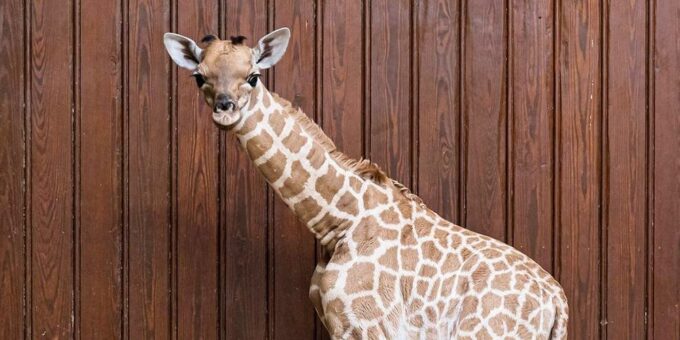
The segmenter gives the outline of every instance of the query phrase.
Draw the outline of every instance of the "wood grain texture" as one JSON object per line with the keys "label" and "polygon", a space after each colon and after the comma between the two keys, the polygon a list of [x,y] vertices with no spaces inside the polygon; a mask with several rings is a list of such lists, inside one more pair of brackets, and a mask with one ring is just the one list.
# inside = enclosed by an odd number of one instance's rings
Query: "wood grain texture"
{"label": "wood grain texture", "polygon": [[[217,338],[218,330],[218,243],[218,165],[219,149],[218,139],[219,131],[210,118],[212,110],[204,101],[188,71],[180,68],[177,74],[177,115],[176,119],[177,149],[177,255],[177,334],[179,338]],[[193,2],[177,2],[177,31],[198,41],[205,35],[218,33],[218,0],[201,0]]]}
{"label": "wood grain texture", "polygon": [[363,103],[365,99],[364,87],[363,56],[362,44],[364,31],[363,22],[363,5],[361,1],[353,0],[340,2],[332,1],[323,4],[323,28],[322,49],[323,53],[321,69],[323,75],[320,98],[321,102],[322,128],[335,143],[338,148],[346,154],[355,158],[360,158],[363,154]]}
{"label": "wood grain texture", "polygon": [[653,256],[652,255],[653,269],[651,287],[653,294],[652,305],[650,309],[652,327],[648,333],[653,339],[680,339],[680,269],[680,227],[680,116],[679,112],[680,104],[680,2],[669,0],[656,0],[654,4],[655,16],[655,26],[652,31],[654,41],[653,60],[653,139],[654,143],[653,156],[653,218],[651,231]]}
{"label": "wood grain texture", "polygon": [[24,124],[26,112],[24,106],[26,97],[25,88],[25,36],[23,22],[17,18],[24,18],[25,9],[22,3],[12,2],[0,7],[0,222],[0,283],[0,325],[0,339],[18,339],[24,336],[26,321],[24,317],[25,272],[24,261],[26,253],[25,238],[26,226],[24,214],[25,202],[25,132]]}
{"label": "wood grain texture", "polygon": [[464,83],[463,110],[465,148],[464,219],[462,223],[470,229],[500,240],[505,240],[507,216],[505,211],[506,189],[506,158],[507,118],[506,77],[505,10],[503,2],[495,0],[466,1],[464,29]]}
{"label": "wood grain texture", "polygon": [[[315,321],[316,315],[308,297],[309,285],[315,264],[315,239],[308,229],[300,223],[287,206],[276,197],[274,201],[273,227],[272,234],[274,247],[271,251],[273,256],[273,302],[271,320],[272,326],[270,338],[283,339],[309,339],[315,336]],[[286,54],[270,73],[274,79],[274,91],[300,108],[309,116],[313,118],[316,110],[315,84],[316,78],[315,56],[316,36],[315,5],[312,1],[296,0],[275,0],[274,5],[275,15],[273,19],[274,27],[290,27],[292,35]]]}
{"label": "wood grain texture", "polygon": [[570,307],[569,335],[577,339],[596,338],[600,336],[600,237],[601,151],[601,51],[600,8],[598,3],[588,1],[560,2],[558,23],[560,31],[558,89],[558,153],[559,191],[557,201],[559,211],[558,219],[560,236],[559,273],[558,278],[566,293]]}
{"label": "wood grain texture", "polygon": [[411,31],[411,10],[409,1],[403,0],[393,1],[379,0],[370,3],[371,22],[370,81],[370,114],[369,121],[370,136],[369,158],[378,164],[392,177],[406,185],[411,187],[411,150],[412,146],[411,133],[411,63],[410,43]]}
{"label": "wood grain texture", "polygon": [[[80,3],[80,81],[79,88],[80,108],[78,112],[80,123],[79,139],[80,177],[79,213],[80,241],[80,304],[79,335],[86,339],[102,338],[113,339],[122,338],[122,248],[122,198],[123,194],[122,179],[122,82],[121,9],[120,1],[110,1],[103,3],[85,2]],[[104,17],[98,15],[101,10],[110,14]]]}
{"label": "wood grain texture", "polygon": [[158,0],[140,0],[129,4],[128,19],[128,66],[127,91],[129,95],[126,115],[127,145],[126,153],[127,185],[128,247],[128,325],[127,334],[130,339],[147,338],[167,339],[171,337],[171,295],[170,276],[173,270],[169,265],[172,221],[171,216],[171,140],[169,100],[170,96],[170,60],[162,43],[162,34],[170,30],[170,2]]}
{"label": "wood grain texture", "polygon": [[31,99],[30,145],[31,203],[31,281],[32,307],[31,314],[33,335],[50,338],[65,338],[74,336],[74,311],[73,224],[74,202],[72,126],[73,112],[73,30],[72,1],[60,2],[37,0],[31,3]]}
{"label": "wood grain texture", "polygon": [[537,261],[545,269],[551,272],[553,261],[553,135],[554,101],[553,86],[554,82],[553,23],[553,1],[512,1],[509,42],[510,54],[510,75],[509,79],[510,93],[509,172],[510,237],[513,246]]}
{"label": "wood grain texture", "polygon": [[647,264],[646,259],[646,235],[647,163],[646,124],[647,120],[646,25],[647,14],[645,1],[608,1],[608,27],[606,103],[606,130],[608,139],[605,143],[607,176],[605,213],[603,229],[607,230],[606,247],[606,300],[606,337],[613,339],[631,338],[640,339],[645,338],[645,285]]}
{"label": "wood grain texture", "polygon": [[[235,138],[224,133],[226,142],[222,153],[225,157],[223,177],[224,181],[221,186],[223,202],[221,207],[224,211],[221,229],[223,242],[221,255],[223,271],[221,302],[225,305],[221,323],[224,331],[222,337],[229,339],[265,339],[267,332],[267,305],[268,301],[267,272],[267,246],[268,224],[267,189],[265,181]],[[233,35],[243,35],[248,37],[249,45],[254,46],[260,38],[267,33],[267,9],[265,0],[251,1],[226,1],[226,29],[223,38]]]}
{"label": "wood grain texture", "polygon": [[570,338],[680,339],[679,209],[680,199],[680,6],[675,0],[586,1],[490,0],[255,0],[149,0],[98,2],[32,0],[0,4],[0,235],[0,338],[184,338],[327,339],[327,335],[315,315],[307,293],[315,262],[321,257],[313,237],[273,194],[232,137],[214,126],[208,109],[187,70],[177,70],[164,49],[162,35],[170,30],[197,40],[206,34],[246,35],[251,46],[270,29],[289,26],[294,38],[280,64],[265,74],[262,81],[317,120],[342,151],[354,157],[367,156],[419,193],[431,208],[457,223],[513,244],[555,274],[570,298]]}
{"label": "wood grain texture", "polygon": [[419,126],[418,147],[418,183],[419,195],[429,207],[442,216],[459,224],[460,185],[460,150],[459,140],[461,107],[460,106],[460,12],[461,0],[428,0],[421,3],[418,8],[418,48],[417,52],[419,64],[417,75],[419,88],[417,101]]}

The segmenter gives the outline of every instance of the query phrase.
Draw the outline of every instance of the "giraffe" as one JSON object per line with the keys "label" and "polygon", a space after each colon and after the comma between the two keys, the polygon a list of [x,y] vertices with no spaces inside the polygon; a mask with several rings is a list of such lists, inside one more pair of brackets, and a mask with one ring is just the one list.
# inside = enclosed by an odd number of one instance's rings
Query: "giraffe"
{"label": "giraffe", "polygon": [[320,319],[333,339],[488,339],[504,337],[515,339],[564,339],[567,335],[568,308],[565,294],[558,282],[535,262],[509,245],[451,223],[432,211],[403,185],[390,178],[375,164],[367,160],[355,160],[340,152],[320,128],[290,102],[267,90],[259,79],[260,71],[271,67],[283,57],[290,37],[290,29],[282,28],[265,35],[253,49],[244,44],[244,37],[238,36],[223,40],[211,35],[202,39],[203,49],[190,39],[174,33],[165,33],[164,42],[171,59],[179,66],[192,71],[207,104],[213,108],[212,117],[217,126],[234,133],[251,160],[277,194],[319,241],[326,253],[312,275],[309,295]]}

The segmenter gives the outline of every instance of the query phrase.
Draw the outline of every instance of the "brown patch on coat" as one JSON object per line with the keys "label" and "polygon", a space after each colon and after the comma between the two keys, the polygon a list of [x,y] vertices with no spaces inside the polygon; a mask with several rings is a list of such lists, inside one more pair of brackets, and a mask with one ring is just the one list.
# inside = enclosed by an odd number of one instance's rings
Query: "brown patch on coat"
{"label": "brown patch on coat", "polygon": [[321,211],[321,207],[318,205],[314,199],[308,197],[294,205],[294,211],[300,220],[304,223],[306,223],[316,216]]}
{"label": "brown patch on coat", "polygon": [[323,165],[326,160],[324,153],[322,149],[316,146],[313,146],[310,150],[307,156],[307,158],[312,166],[316,169],[318,169]]}
{"label": "brown patch on coat", "polygon": [[310,175],[304,168],[299,160],[297,160],[292,163],[291,168],[291,174],[289,178],[285,180],[283,186],[280,190],[280,192],[283,198],[287,198],[292,197],[298,194],[303,191],[306,182],[310,176]]}
{"label": "brown patch on coat", "polygon": [[385,272],[381,272],[379,276],[378,283],[378,290],[383,306],[387,307],[391,304],[394,299],[395,295],[396,281],[396,277],[393,275]]}
{"label": "brown patch on coat", "polygon": [[341,299],[337,298],[332,300],[326,304],[325,309],[326,324],[328,328],[330,334],[338,338],[342,336],[344,331],[350,327],[350,323],[348,318],[345,312],[345,306]]}
{"label": "brown patch on coat", "polygon": [[410,246],[415,245],[417,244],[417,240],[415,234],[414,229],[412,225],[405,225],[402,229],[401,237],[400,241],[402,245]]}
{"label": "brown patch on coat", "polygon": [[369,185],[365,193],[364,198],[364,209],[371,209],[376,207],[380,205],[383,205],[387,203],[387,196],[383,193],[378,190],[374,185]]}
{"label": "brown patch on coat", "polygon": [[298,153],[305,143],[306,143],[307,139],[306,137],[302,136],[301,131],[298,129],[294,128],[287,137],[284,138],[282,142],[291,152],[295,154]]}
{"label": "brown patch on coat", "polygon": [[399,283],[402,297],[405,302],[409,301],[412,293],[413,284],[415,279],[411,276],[401,276],[399,280]]}
{"label": "brown patch on coat", "polygon": [[416,282],[416,290],[417,294],[421,296],[421,297],[425,297],[429,288],[429,281],[420,279],[419,278]]}
{"label": "brown patch on coat", "polygon": [[481,300],[482,304],[482,314],[484,317],[488,316],[490,312],[497,308],[502,307],[502,298],[494,293],[492,292],[488,292],[483,296]]}
{"label": "brown patch on coat", "polygon": [[271,114],[270,115],[268,121],[268,122],[272,129],[274,133],[278,136],[281,134],[285,125],[285,120],[283,115],[279,112],[275,112]]}
{"label": "brown patch on coat", "polygon": [[341,197],[337,203],[337,207],[339,210],[351,215],[358,215],[358,201],[351,192],[345,192]]}
{"label": "brown patch on coat", "polygon": [[282,172],[277,170],[282,168],[286,161],[285,156],[279,150],[275,154],[264,163],[259,165],[258,169],[259,168],[267,180],[274,182],[282,176]]}
{"label": "brown patch on coat", "polygon": [[431,266],[426,264],[427,265],[422,265],[420,269],[419,274],[422,277],[434,277],[437,273],[437,269]]}
{"label": "brown patch on coat", "polygon": [[354,299],[352,303],[352,309],[356,317],[360,319],[367,320],[373,320],[379,318],[382,314],[381,310],[378,306],[373,296],[365,296]]}
{"label": "brown patch on coat", "polygon": [[494,278],[491,283],[491,287],[495,290],[506,291],[510,290],[510,284],[512,276],[510,273],[503,273],[501,274],[497,274]]}
{"label": "brown patch on coat", "polygon": [[381,265],[393,270],[397,270],[398,268],[397,251],[397,246],[389,248],[379,259],[378,262]]}
{"label": "brown patch on coat", "polygon": [[316,181],[315,188],[318,193],[329,203],[331,202],[333,198],[342,187],[343,185],[343,179],[342,175],[338,174],[334,167],[329,166],[327,172]]}
{"label": "brown patch on coat", "polygon": [[273,141],[272,137],[265,131],[261,131],[259,135],[247,141],[246,148],[252,160],[256,160],[266,153],[272,147]]}
{"label": "brown patch on coat", "polygon": [[394,208],[390,207],[389,209],[385,210],[380,214],[380,219],[381,217],[382,221],[388,224],[398,224],[400,221],[399,216],[394,209]]}
{"label": "brown patch on coat", "polygon": [[375,270],[375,266],[371,263],[365,262],[367,263],[359,263],[355,264],[349,269],[347,273],[347,277],[344,289],[347,294],[352,294],[364,291],[372,290],[374,288],[373,275],[373,271]]}
{"label": "brown patch on coat", "polygon": [[336,270],[327,270],[321,277],[318,284],[319,286],[320,291],[324,294],[326,293],[334,287],[337,281],[338,276],[339,272]]}
{"label": "brown patch on coat", "polygon": [[437,262],[441,259],[443,255],[441,251],[439,251],[433,241],[427,241],[423,243],[422,247],[422,251],[424,258],[429,259],[435,262]]}
{"label": "brown patch on coat", "polygon": [[417,250],[404,248],[400,250],[400,252],[402,265],[402,269],[408,271],[415,271],[418,259],[418,254]]}
{"label": "brown patch on coat", "polygon": [[404,200],[400,200],[397,206],[401,213],[404,218],[410,220],[412,216],[412,212],[413,210],[411,206],[411,202],[409,201]]}
{"label": "brown patch on coat", "polygon": [[459,259],[458,258],[457,254],[453,253],[448,253],[441,267],[442,272],[445,273],[450,273],[455,271],[459,268],[461,264]]}
{"label": "brown patch on coat", "polygon": [[357,193],[360,192],[362,184],[360,180],[356,177],[354,176],[350,176],[349,182],[351,187],[353,191]]}
{"label": "brown patch on coat", "polygon": [[432,228],[433,224],[427,220],[421,217],[419,217],[414,221],[414,225],[417,235],[421,238],[426,236],[429,235],[432,230]]}
{"label": "brown patch on coat", "polygon": [[483,290],[487,285],[487,281],[490,275],[490,270],[487,264],[482,262],[477,268],[471,275],[474,289],[479,292]]}

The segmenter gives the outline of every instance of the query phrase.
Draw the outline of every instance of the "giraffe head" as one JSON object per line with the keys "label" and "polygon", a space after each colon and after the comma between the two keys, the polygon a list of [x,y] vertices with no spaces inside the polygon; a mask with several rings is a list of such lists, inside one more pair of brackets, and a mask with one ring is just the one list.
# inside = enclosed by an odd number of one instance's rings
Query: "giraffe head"
{"label": "giraffe head", "polygon": [[244,44],[245,37],[241,36],[232,37],[227,40],[221,40],[213,35],[208,35],[201,40],[204,48],[199,47],[196,42],[186,37],[173,33],[165,33],[164,38],[164,44],[172,60],[179,66],[191,71],[206,102],[212,109],[213,120],[219,125],[227,127],[233,126],[240,121],[242,114],[241,110],[249,102],[251,91],[259,85],[260,71],[271,67],[281,59],[287,47],[290,36],[289,28],[279,28],[260,39],[256,47],[251,48]]}

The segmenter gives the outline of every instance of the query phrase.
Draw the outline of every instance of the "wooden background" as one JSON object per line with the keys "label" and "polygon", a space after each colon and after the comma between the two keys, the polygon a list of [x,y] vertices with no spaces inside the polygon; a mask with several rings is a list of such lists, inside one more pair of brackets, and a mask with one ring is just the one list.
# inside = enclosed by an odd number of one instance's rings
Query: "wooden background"
{"label": "wooden background", "polygon": [[563,284],[570,302],[570,333],[573,339],[678,339],[680,334],[680,0],[438,0],[311,1],[293,0],[63,0],[8,0],[0,5],[0,338],[148,338],[307,339],[325,337],[306,294],[317,255],[315,241],[265,185],[233,138],[215,128],[188,72],[175,70],[164,50],[161,35],[168,30],[199,39],[208,33],[247,35],[251,44],[274,27],[291,26],[293,35],[287,55],[265,79],[270,88],[301,106],[349,155],[369,157],[417,192],[433,209],[457,223],[508,242],[536,259]]}

